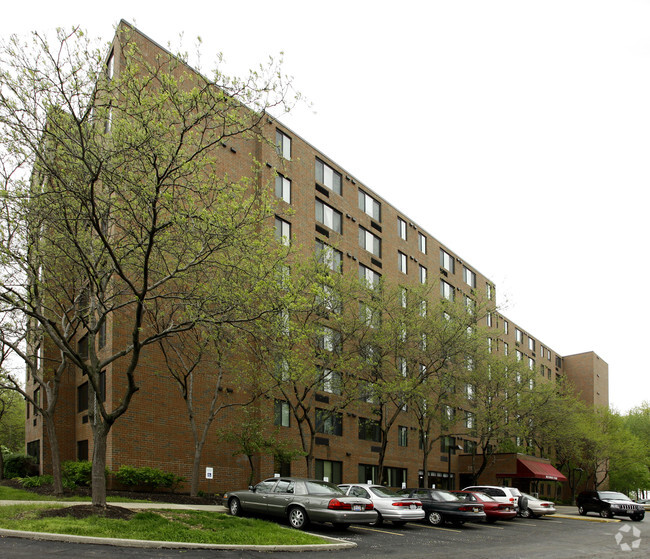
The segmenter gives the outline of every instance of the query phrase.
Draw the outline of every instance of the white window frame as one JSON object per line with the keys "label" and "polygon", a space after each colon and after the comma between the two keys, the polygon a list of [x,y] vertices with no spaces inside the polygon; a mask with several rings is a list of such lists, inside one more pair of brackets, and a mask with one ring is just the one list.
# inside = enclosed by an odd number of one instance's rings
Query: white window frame
{"label": "white window frame", "polygon": [[359,208],[372,218],[380,222],[381,220],[381,203],[363,190],[359,189],[358,192],[358,200]]}
{"label": "white window frame", "polygon": [[360,226],[359,227],[359,243],[360,247],[371,253],[378,258],[381,258],[381,239],[370,231]]}
{"label": "white window frame", "polygon": [[406,240],[408,235],[407,232],[407,222],[403,219],[399,217],[397,218],[398,222],[398,235],[401,239]]}
{"label": "white window frame", "polygon": [[315,201],[315,220],[319,223],[338,233],[342,234],[342,213],[317,198]]}
{"label": "white window frame", "polygon": [[282,175],[278,173],[275,179],[275,196],[285,201],[286,203],[291,204],[291,180]]}
{"label": "white window frame", "polygon": [[407,268],[407,263],[408,259],[406,254],[405,254],[400,251],[398,251],[398,270],[403,273],[406,274],[408,273]]}
{"label": "white window frame", "polygon": [[427,237],[423,234],[419,232],[418,235],[418,247],[421,252],[425,254],[427,253]]}
{"label": "white window frame", "polygon": [[320,184],[321,184],[337,194],[342,195],[342,175],[320,159],[316,158],[315,163],[315,180]]}
{"label": "white window frame", "polygon": [[287,160],[291,160],[291,137],[279,129],[276,129],[276,150],[279,156]]}
{"label": "white window frame", "polygon": [[275,231],[276,239],[282,244],[289,247],[291,240],[291,223],[275,215]]}

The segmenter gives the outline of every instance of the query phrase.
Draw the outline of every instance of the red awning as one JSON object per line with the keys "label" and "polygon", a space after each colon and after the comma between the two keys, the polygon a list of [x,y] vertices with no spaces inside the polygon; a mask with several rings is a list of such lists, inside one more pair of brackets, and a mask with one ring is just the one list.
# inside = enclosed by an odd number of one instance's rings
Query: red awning
{"label": "red awning", "polygon": [[516,477],[521,478],[530,478],[544,480],[563,481],[567,481],[567,478],[553,466],[550,463],[540,462],[518,458],[517,461],[517,472]]}

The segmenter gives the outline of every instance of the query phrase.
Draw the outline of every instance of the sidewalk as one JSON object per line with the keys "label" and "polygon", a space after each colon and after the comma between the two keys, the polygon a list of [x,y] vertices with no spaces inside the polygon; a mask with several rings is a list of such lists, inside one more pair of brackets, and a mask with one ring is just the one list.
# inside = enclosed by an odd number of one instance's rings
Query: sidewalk
{"label": "sidewalk", "polygon": [[[239,545],[191,543],[92,537],[71,535],[21,531],[0,529],[0,537],[17,537],[38,540],[107,545],[122,547],[192,549],[230,550],[271,551],[335,551],[357,547],[355,543],[326,536],[322,534],[314,534],[331,543],[293,546],[285,545]],[[195,510],[227,513],[226,507],[219,505],[196,505],[161,503],[132,503],[110,502],[109,505],[136,510],[154,509]],[[53,501],[6,501],[0,501],[0,506],[9,505],[32,504],[53,504],[63,506],[70,506],[86,504],[89,502]]]}

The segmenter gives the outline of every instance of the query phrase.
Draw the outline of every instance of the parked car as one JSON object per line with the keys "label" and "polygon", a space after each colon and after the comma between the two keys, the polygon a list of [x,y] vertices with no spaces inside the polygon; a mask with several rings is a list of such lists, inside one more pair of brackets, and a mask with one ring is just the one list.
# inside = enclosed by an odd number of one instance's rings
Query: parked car
{"label": "parked car", "polygon": [[361,497],[371,500],[377,513],[377,519],[374,525],[381,525],[384,520],[390,520],[394,525],[399,526],[403,525],[410,521],[420,520],[424,518],[425,513],[422,507],[422,502],[413,498],[407,498],[389,489],[379,485],[361,484],[340,484],[338,487],[342,489],[348,496]]}
{"label": "parked car", "polygon": [[331,522],[335,527],[346,528],[352,523],[370,523],[376,521],[377,514],[371,501],[363,498],[348,496],[334,484],[318,480],[291,477],[269,478],[246,490],[227,492],[223,497],[231,515],[236,516],[247,513],[287,518],[292,528],[305,529],[310,522]]}
{"label": "parked car", "polygon": [[636,502],[643,505],[645,510],[647,511],[650,510],[650,499],[640,499],[636,501]]}
{"label": "parked car", "polygon": [[643,504],[636,503],[624,494],[613,491],[582,491],[576,499],[579,515],[585,515],[589,512],[593,512],[597,513],[604,518],[611,518],[614,516],[628,516],[634,521],[642,521],[645,515],[645,510]]}
{"label": "parked car", "polygon": [[470,486],[463,489],[463,491],[468,491],[485,493],[500,502],[513,505],[518,514],[519,510],[527,507],[527,500],[518,489],[513,487],[480,485],[482,486]]}
{"label": "parked car", "polygon": [[553,502],[547,500],[543,500],[526,493],[522,493],[522,496],[526,497],[527,501],[527,507],[519,509],[519,515],[524,518],[537,518],[546,515],[551,515],[557,513]]}
{"label": "parked car", "polygon": [[486,522],[492,523],[498,520],[510,520],[516,517],[517,513],[513,505],[499,502],[490,496],[486,494],[478,492],[460,491],[455,490],[450,491],[461,500],[472,503],[479,503],[483,505],[486,516]]}
{"label": "parked car", "polygon": [[463,524],[465,522],[478,522],[486,520],[486,516],[483,505],[479,503],[468,503],[460,500],[452,493],[445,490],[421,488],[408,488],[398,491],[398,494],[406,496],[410,498],[416,498],[421,501],[425,514],[426,521],[430,524],[436,526],[440,525],[447,521],[457,525]]}

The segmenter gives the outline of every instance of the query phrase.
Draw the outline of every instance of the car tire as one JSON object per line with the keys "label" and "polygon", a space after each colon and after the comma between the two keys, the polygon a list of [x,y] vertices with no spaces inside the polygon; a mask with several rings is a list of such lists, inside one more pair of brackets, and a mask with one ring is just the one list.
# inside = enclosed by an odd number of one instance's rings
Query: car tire
{"label": "car tire", "polygon": [[578,506],[578,513],[583,516],[586,516],[587,512],[585,508],[582,506]]}
{"label": "car tire", "polygon": [[333,525],[335,529],[343,530],[347,530],[351,524],[347,523],[334,522]]}
{"label": "car tire", "polygon": [[612,518],[613,516],[613,515],[609,509],[608,509],[602,508],[599,513],[602,518]]}
{"label": "car tire", "polygon": [[241,504],[239,499],[233,496],[228,502],[228,507],[230,515],[235,516],[242,516],[242,511]]}
{"label": "car tire", "polygon": [[522,511],[524,511],[528,509],[528,498],[522,495],[521,494],[518,498],[517,502],[519,509],[519,513],[522,517]]}
{"label": "car tire", "polygon": [[635,521],[636,522],[642,521],[644,518],[644,513],[640,513],[631,516],[631,520]]}
{"label": "car tire", "polygon": [[430,511],[427,515],[427,519],[428,523],[434,526],[438,526],[442,524],[444,520],[442,515],[439,512],[435,511]]}
{"label": "car tire", "polygon": [[527,518],[534,517],[534,516],[529,508],[520,508],[519,515],[523,518]]}
{"label": "car tire", "polygon": [[377,518],[374,522],[370,523],[370,526],[377,527],[382,526],[383,522],[383,518],[381,514],[378,510],[377,513]]}
{"label": "car tire", "polygon": [[289,523],[291,527],[298,530],[302,530],[306,528],[309,524],[309,519],[307,514],[305,510],[299,506],[295,506],[290,508],[288,512],[288,517]]}
{"label": "car tire", "polygon": [[395,527],[400,527],[404,526],[407,522],[408,521],[392,521],[392,525],[397,526]]}

